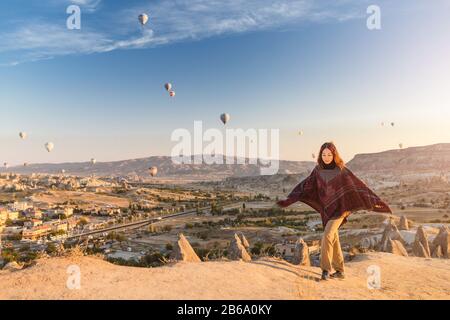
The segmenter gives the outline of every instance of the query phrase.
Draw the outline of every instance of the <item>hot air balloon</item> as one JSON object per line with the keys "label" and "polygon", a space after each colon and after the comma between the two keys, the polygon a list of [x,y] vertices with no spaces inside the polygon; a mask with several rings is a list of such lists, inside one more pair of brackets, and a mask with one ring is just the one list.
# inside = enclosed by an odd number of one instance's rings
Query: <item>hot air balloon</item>
{"label": "hot air balloon", "polygon": [[220,115],[220,120],[224,123],[222,124],[226,124],[230,119],[230,115],[226,113],[224,113]]}
{"label": "hot air balloon", "polygon": [[26,139],[27,137],[27,133],[25,132],[20,132],[19,135],[21,139]]}
{"label": "hot air balloon", "polygon": [[143,26],[148,22],[148,18],[149,19],[147,14],[143,13],[139,15],[138,18],[138,19],[142,26]]}
{"label": "hot air balloon", "polygon": [[393,127],[394,126],[394,122],[391,122],[391,126]]}
{"label": "hot air balloon", "polygon": [[403,144],[401,143],[399,143],[399,148],[402,149],[403,148]]}
{"label": "hot air balloon", "polygon": [[61,172],[63,175],[65,173],[65,169],[62,169]]}
{"label": "hot air balloon", "polygon": [[96,163],[96,159],[95,158],[91,158],[91,163],[94,164]]}
{"label": "hot air balloon", "polygon": [[170,92],[169,90],[169,95],[172,97],[176,96],[175,95],[175,91],[171,90]]}
{"label": "hot air balloon", "polygon": [[49,152],[51,152],[53,150],[54,146],[55,145],[51,142],[47,142],[45,145],[46,150]]}
{"label": "hot air balloon", "polygon": [[315,155],[316,154],[312,153],[312,158],[315,159]]}
{"label": "hot air balloon", "polygon": [[152,177],[156,175],[158,170],[157,171],[157,167],[150,167],[149,170],[149,172]]}
{"label": "hot air balloon", "polygon": [[384,122],[381,122],[381,126],[384,126]]}
{"label": "hot air balloon", "polygon": [[303,131],[301,129],[298,134],[301,136],[303,135]]}
{"label": "hot air balloon", "polygon": [[8,163],[6,162],[4,162],[4,167],[7,168],[8,168]]}
{"label": "hot air balloon", "polygon": [[24,162],[23,166],[25,167],[29,164],[27,162]]}
{"label": "hot air balloon", "polygon": [[164,86],[167,91],[170,91],[172,88],[172,84],[170,83],[166,83]]}

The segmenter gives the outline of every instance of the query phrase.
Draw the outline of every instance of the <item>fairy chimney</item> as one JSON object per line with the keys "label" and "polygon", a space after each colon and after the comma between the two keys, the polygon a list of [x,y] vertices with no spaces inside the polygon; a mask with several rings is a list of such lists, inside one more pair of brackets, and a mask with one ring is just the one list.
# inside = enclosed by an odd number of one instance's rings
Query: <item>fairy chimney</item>
{"label": "fairy chimney", "polygon": [[409,223],[406,217],[404,216],[405,215],[401,216],[399,225],[398,229],[401,230],[409,230]]}
{"label": "fairy chimney", "polygon": [[379,251],[387,251],[387,247],[388,245],[389,239],[394,240],[400,241],[403,246],[407,244],[406,243],[402,237],[397,227],[393,222],[394,221],[390,221],[386,226],[379,244]]}
{"label": "fairy chimney", "polygon": [[433,250],[434,252],[439,245],[440,247],[442,252],[442,256],[447,259],[449,259],[450,257],[450,234],[449,230],[446,226],[442,226],[438,234],[435,238],[432,243]]}
{"label": "fairy chimney", "polygon": [[178,261],[193,262],[201,262],[200,258],[198,256],[188,241],[182,233],[179,233],[179,238],[174,248],[173,255],[172,253],[172,258]]}
{"label": "fairy chimney", "polygon": [[422,226],[419,226],[417,230],[414,242],[412,247],[412,251],[415,256],[419,257],[430,258],[431,254],[427,236]]}
{"label": "fairy chimney", "polygon": [[248,241],[242,232],[241,234],[240,232],[239,237],[243,246],[248,250],[250,246]]}
{"label": "fairy chimney", "polygon": [[242,260],[246,262],[247,262],[251,261],[251,257],[242,243],[241,240],[237,234],[235,232],[233,240],[230,242],[229,251],[229,258],[232,260]]}

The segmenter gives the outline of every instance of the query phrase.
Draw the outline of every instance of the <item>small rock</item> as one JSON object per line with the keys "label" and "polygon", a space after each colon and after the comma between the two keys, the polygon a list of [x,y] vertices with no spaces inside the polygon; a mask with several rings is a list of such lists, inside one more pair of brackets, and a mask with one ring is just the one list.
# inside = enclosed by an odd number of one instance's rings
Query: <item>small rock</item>
{"label": "small rock", "polygon": [[7,263],[3,268],[3,270],[15,271],[23,269],[21,268],[23,267],[19,265],[16,261],[14,261]]}
{"label": "small rock", "polygon": [[406,243],[402,237],[396,225],[391,221],[386,225],[386,226],[384,231],[380,242],[378,246],[378,250],[381,251],[387,251],[387,247],[390,240],[388,239],[400,241],[403,246],[407,244]]}
{"label": "small rock", "polygon": [[182,233],[179,234],[179,239],[176,244],[173,251],[172,258],[178,261],[193,262],[201,262],[201,260],[195,252],[194,250],[188,241]]}
{"label": "small rock", "polygon": [[243,246],[247,249],[250,247],[248,240],[246,238],[242,232],[241,234],[240,232],[239,237]]}
{"label": "small rock", "polygon": [[422,226],[419,226],[417,230],[415,238],[412,249],[414,255],[418,257],[430,258],[431,254],[430,250],[427,236]]}
{"label": "small rock", "polygon": [[409,230],[409,223],[406,217],[404,216],[405,215],[401,216],[399,225],[398,229],[401,230]]}
{"label": "small rock", "polygon": [[294,248],[294,252],[293,263],[299,265],[310,266],[311,264],[309,254],[309,250],[308,246],[305,241],[301,238],[299,238],[296,243]]}
{"label": "small rock", "polygon": [[389,239],[388,240],[386,251],[387,252],[398,255],[403,256],[408,256],[408,254],[405,248],[401,242],[402,241]]}
{"label": "small rock", "polygon": [[450,257],[450,233],[447,227],[446,226],[442,226],[438,234],[432,242],[433,252],[437,246],[441,246],[442,254],[444,258],[449,259]]}
{"label": "small rock", "polygon": [[249,254],[242,243],[238,235],[234,233],[234,237],[230,244],[229,251],[229,258],[233,260],[242,260],[246,262],[252,261],[251,260],[251,258]]}
{"label": "small rock", "polygon": [[443,258],[443,256],[442,249],[440,245],[437,245],[434,249],[432,255],[433,258]]}

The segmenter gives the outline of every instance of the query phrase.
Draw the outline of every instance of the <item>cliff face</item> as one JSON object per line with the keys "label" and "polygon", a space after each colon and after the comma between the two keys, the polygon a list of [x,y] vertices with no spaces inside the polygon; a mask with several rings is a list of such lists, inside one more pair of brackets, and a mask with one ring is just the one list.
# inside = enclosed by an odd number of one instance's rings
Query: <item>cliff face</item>
{"label": "cliff face", "polygon": [[[178,263],[174,265],[149,269],[117,266],[95,257],[78,256],[42,259],[34,266],[20,271],[0,270],[0,299],[450,299],[450,259],[430,259],[397,256],[389,253],[371,252],[357,256],[350,262],[346,263],[346,279],[319,282],[320,269],[316,267],[296,266],[282,260],[265,258],[246,263],[237,261],[216,261],[196,263]],[[376,285],[377,281],[367,272],[375,268],[379,268],[379,290]],[[76,270],[80,271],[79,288],[69,285],[77,283],[71,278]],[[368,289],[368,282],[372,284],[372,289]]]}
{"label": "cliff face", "polygon": [[413,173],[422,172],[440,172],[450,171],[450,143],[443,143],[433,145],[385,151],[377,153],[363,154],[358,154],[346,164],[351,170],[358,171],[385,173],[405,173],[409,172]]}

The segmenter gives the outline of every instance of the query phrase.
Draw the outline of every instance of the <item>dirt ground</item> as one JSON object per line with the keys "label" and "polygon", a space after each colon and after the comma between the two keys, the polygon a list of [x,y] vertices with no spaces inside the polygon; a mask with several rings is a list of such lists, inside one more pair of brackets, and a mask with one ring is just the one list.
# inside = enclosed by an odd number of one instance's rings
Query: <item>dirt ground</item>
{"label": "dirt ground", "polygon": [[[346,280],[318,281],[320,274],[320,268],[293,265],[285,261],[272,258],[264,258],[247,263],[238,261],[216,261],[196,263],[182,263],[156,268],[138,268],[113,265],[97,257],[73,256],[59,258],[41,259],[35,266],[19,271],[0,271],[0,299],[7,299],[390,299],[450,299],[450,260],[442,259],[428,259],[412,257],[402,257],[386,253],[370,252],[358,256],[346,265]],[[70,266],[80,271],[80,288],[76,287],[77,274],[70,274]],[[368,273],[370,268],[380,270],[375,276]]]}

